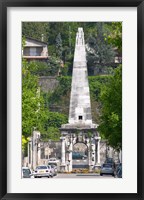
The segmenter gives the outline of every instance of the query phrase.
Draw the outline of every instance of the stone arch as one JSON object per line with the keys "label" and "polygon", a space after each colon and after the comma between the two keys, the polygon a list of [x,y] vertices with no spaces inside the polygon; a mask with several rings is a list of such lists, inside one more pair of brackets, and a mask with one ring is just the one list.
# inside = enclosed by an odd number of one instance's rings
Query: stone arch
{"label": "stone arch", "polygon": [[94,128],[93,133],[91,136],[88,136],[87,131],[83,129],[83,130],[80,131],[76,129],[69,129],[61,128],[61,140],[62,144],[61,153],[61,171],[67,171],[71,172],[73,168],[73,161],[72,156],[74,148],[74,145],[78,143],[82,143],[87,146],[88,154],[87,152],[88,156],[87,163],[89,167],[89,170],[91,170],[91,168],[97,164],[99,164],[100,159],[99,148],[99,144],[100,138],[98,135],[98,134]]}
{"label": "stone arch", "polygon": [[88,155],[89,149],[88,145],[83,142],[78,142],[74,144],[73,145],[72,160],[72,169],[79,168],[89,168],[89,162],[88,164],[89,157],[89,153]]}
{"label": "stone arch", "polygon": [[83,153],[83,154],[88,156],[88,149],[89,149],[88,145],[83,142],[76,142],[78,143],[74,143],[73,146],[73,153],[76,152]]}

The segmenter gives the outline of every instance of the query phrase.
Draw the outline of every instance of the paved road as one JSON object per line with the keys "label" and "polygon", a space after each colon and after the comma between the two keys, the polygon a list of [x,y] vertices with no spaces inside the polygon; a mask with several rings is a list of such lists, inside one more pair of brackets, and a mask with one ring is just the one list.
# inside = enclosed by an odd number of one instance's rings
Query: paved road
{"label": "paved road", "polygon": [[114,178],[113,176],[109,175],[105,175],[101,176],[98,174],[59,174],[53,178],[111,178],[109,179]]}

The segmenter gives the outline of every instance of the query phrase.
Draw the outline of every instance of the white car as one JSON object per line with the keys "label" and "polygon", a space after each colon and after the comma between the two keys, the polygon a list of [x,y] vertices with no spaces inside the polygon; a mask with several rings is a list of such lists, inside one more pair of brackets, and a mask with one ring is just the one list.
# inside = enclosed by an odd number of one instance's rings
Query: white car
{"label": "white car", "polygon": [[34,174],[34,178],[49,177],[47,178],[52,177],[51,175],[50,168],[49,167],[45,165],[40,165],[42,166],[37,166],[35,170],[34,171],[33,176]]}

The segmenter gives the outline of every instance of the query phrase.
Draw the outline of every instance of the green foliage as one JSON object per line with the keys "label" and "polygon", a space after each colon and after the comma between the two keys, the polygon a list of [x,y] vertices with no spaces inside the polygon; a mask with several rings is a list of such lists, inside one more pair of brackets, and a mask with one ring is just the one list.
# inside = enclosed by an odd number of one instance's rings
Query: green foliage
{"label": "green foliage", "polygon": [[122,22],[114,22],[110,23],[107,23],[106,26],[108,33],[106,37],[105,36],[105,40],[107,40],[109,44],[113,44],[113,46],[117,47],[119,51],[119,54],[122,50]]}
{"label": "green foliage", "polygon": [[31,64],[29,69],[32,74],[38,76],[54,76],[58,74],[58,71],[60,67],[60,61],[58,60],[54,57],[51,58],[50,57],[47,63],[45,62],[35,61],[31,61]]}
{"label": "green foliage", "polygon": [[64,66],[64,67],[61,68],[61,75],[63,76],[67,76],[68,72],[68,66],[66,62]]}
{"label": "green foliage", "polygon": [[110,76],[92,76],[88,77],[89,79],[90,94],[91,98],[91,108],[92,118],[94,123],[99,123],[100,119],[99,118],[101,114],[101,107],[100,94],[103,89],[103,86],[109,82],[110,80]]}
{"label": "green foliage", "polygon": [[59,33],[56,38],[56,51],[57,55],[61,60],[62,58],[62,50],[63,52],[62,41],[61,34]]}
{"label": "green foliage", "polygon": [[101,90],[102,90],[103,86],[104,85],[109,82],[110,78],[110,76],[90,76],[89,78],[88,76],[89,82],[89,83],[91,98],[92,98],[97,101],[100,100],[99,98]]}
{"label": "green foliage", "polygon": [[26,139],[24,135],[22,135],[22,152],[24,153],[28,140],[27,137]]}
{"label": "green foliage", "polygon": [[22,38],[22,51],[24,47],[25,46],[25,42],[26,42],[24,35]]}
{"label": "green foliage", "polygon": [[56,112],[49,112],[47,118],[47,125],[46,123],[48,130],[50,125],[50,127],[52,127],[56,128],[60,128],[62,124],[66,124],[67,122],[67,117],[64,115],[60,113]]}
{"label": "green foliage", "polygon": [[121,52],[122,40],[122,23],[120,22],[82,22],[23,22],[22,30],[23,36],[27,36],[36,39],[41,40],[42,34],[44,35],[44,41],[47,42],[49,55],[52,57],[56,57],[63,61],[64,64],[68,62],[68,74],[71,75],[72,69],[76,34],[78,27],[83,27],[85,35],[86,45],[87,43],[92,50],[93,51],[88,53],[88,69],[95,67],[97,62],[97,68],[101,69],[105,63],[110,63],[114,57],[114,53],[113,49],[117,48],[119,52]]}
{"label": "green foliage", "polygon": [[108,43],[104,36],[105,34],[105,25],[106,24],[98,22],[100,23],[96,23],[96,28],[95,32],[91,35],[89,37],[87,40],[88,44],[87,50],[87,54],[88,66],[96,67],[100,70],[98,71],[102,71],[103,66],[107,65],[105,64],[109,64],[113,62],[114,62],[115,52],[112,45]]}
{"label": "green foliage", "polygon": [[48,113],[45,123],[45,131],[42,132],[42,140],[44,141],[50,139],[54,141],[59,141],[60,137],[60,133],[59,128],[60,128],[62,124],[66,124],[67,122],[67,116],[66,116],[63,114],[56,112],[48,112]]}
{"label": "green foliage", "polygon": [[60,139],[60,132],[58,128],[53,127],[49,127],[47,131],[48,132],[42,133],[41,138],[43,141],[47,141],[50,140],[55,141],[59,141]]}
{"label": "green foliage", "polygon": [[29,69],[31,68],[31,63],[27,63],[26,61],[23,61],[22,74],[23,79],[22,80],[22,133],[24,136],[25,137],[29,137],[31,134],[34,127],[40,131],[43,130],[45,117],[46,117],[46,113],[44,109],[44,103],[43,99],[40,95],[40,92],[38,84],[38,78],[34,75],[32,75]]}
{"label": "green foliage", "polygon": [[115,70],[114,76],[111,76],[111,79],[109,83],[104,86],[103,85],[103,90],[101,90],[101,94],[100,98],[102,105],[102,111],[101,122],[99,128],[99,129],[101,133],[108,141],[111,146],[115,148],[120,149],[122,148],[122,68],[121,66]]}
{"label": "green foliage", "polygon": [[[23,141],[24,147],[26,138],[31,135],[33,128],[36,127],[42,134],[44,140],[50,139],[55,140],[59,140],[59,129],[61,125],[67,123],[69,109],[69,105],[71,85],[71,77],[66,75],[72,75],[73,56],[74,54],[76,31],[77,32],[78,27],[84,27],[85,40],[91,50],[88,54],[88,69],[92,68],[96,66],[99,70],[107,71],[111,76],[95,76],[89,77],[90,92],[91,98],[92,112],[93,120],[98,123],[99,121],[99,116],[102,114],[101,120],[100,130],[104,137],[108,139],[109,143],[116,148],[121,148],[121,131],[120,133],[121,125],[121,78],[120,69],[117,69],[113,77],[113,70],[111,70],[111,65],[105,65],[113,61],[115,54],[113,49],[118,49],[119,53],[121,52],[122,42],[122,23],[120,22],[105,23],[85,22],[23,22],[22,32],[23,36],[22,45],[24,45],[26,36],[36,39],[41,40],[42,34],[44,35],[44,41],[47,42],[50,57],[48,63],[36,62],[27,63],[27,62],[23,60],[22,76],[23,80],[22,85],[23,89],[22,94],[22,125]],[[59,83],[58,87],[53,92],[46,94],[39,92],[38,81],[39,76],[56,76],[59,71],[62,76],[58,77]],[[64,67],[62,68],[60,63],[64,63]],[[54,112],[50,111],[57,111],[60,113]],[[102,108],[102,113],[101,112],[101,106]]]}
{"label": "green foliage", "polygon": [[44,42],[48,42],[49,34],[49,23],[47,22],[23,22],[22,25],[22,32],[23,36],[28,37],[39,40],[41,41],[42,37],[42,33],[44,37]]}
{"label": "green foliage", "polygon": [[[66,123],[67,121],[67,116],[64,115],[59,113],[53,112],[49,112],[49,106],[48,102],[45,101],[49,99],[46,96],[45,99],[43,94],[44,93],[40,94],[40,89],[38,85],[38,78],[37,76],[33,74],[37,66],[34,62],[27,63],[24,59],[23,61],[22,74],[23,79],[22,82],[22,132],[23,136],[22,141],[22,147],[24,152],[26,149],[27,140],[26,138],[30,136],[31,136],[33,129],[35,128],[41,132],[42,134],[42,138],[45,140],[50,139],[54,140],[58,140],[60,135],[59,129],[61,125]],[[30,72],[32,71],[33,73]]]}

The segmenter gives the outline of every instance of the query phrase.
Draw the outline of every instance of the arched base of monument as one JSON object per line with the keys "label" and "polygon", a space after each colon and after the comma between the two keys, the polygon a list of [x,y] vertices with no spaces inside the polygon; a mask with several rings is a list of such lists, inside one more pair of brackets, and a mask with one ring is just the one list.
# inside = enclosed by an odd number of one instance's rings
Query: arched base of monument
{"label": "arched base of monument", "polygon": [[[82,161],[81,160],[79,164],[77,163],[74,164],[77,165],[88,165],[88,168],[91,173],[93,169],[96,164],[99,163],[100,159],[100,148],[99,150],[100,144],[99,146],[100,139],[99,134],[96,129],[98,127],[94,124],[88,125],[82,123],[80,124],[68,124],[62,125],[62,128],[60,128],[61,134],[61,138],[60,136],[61,142],[61,160],[60,171],[63,172],[72,172],[73,170],[74,163],[73,162],[73,157],[75,152],[74,150],[74,146],[78,143],[83,143],[86,147],[87,157],[84,153],[84,155],[83,159],[87,159],[87,163],[82,163]],[[83,166],[81,167],[77,167],[79,168],[83,168]],[[81,154],[79,153],[78,153],[79,155]]]}

